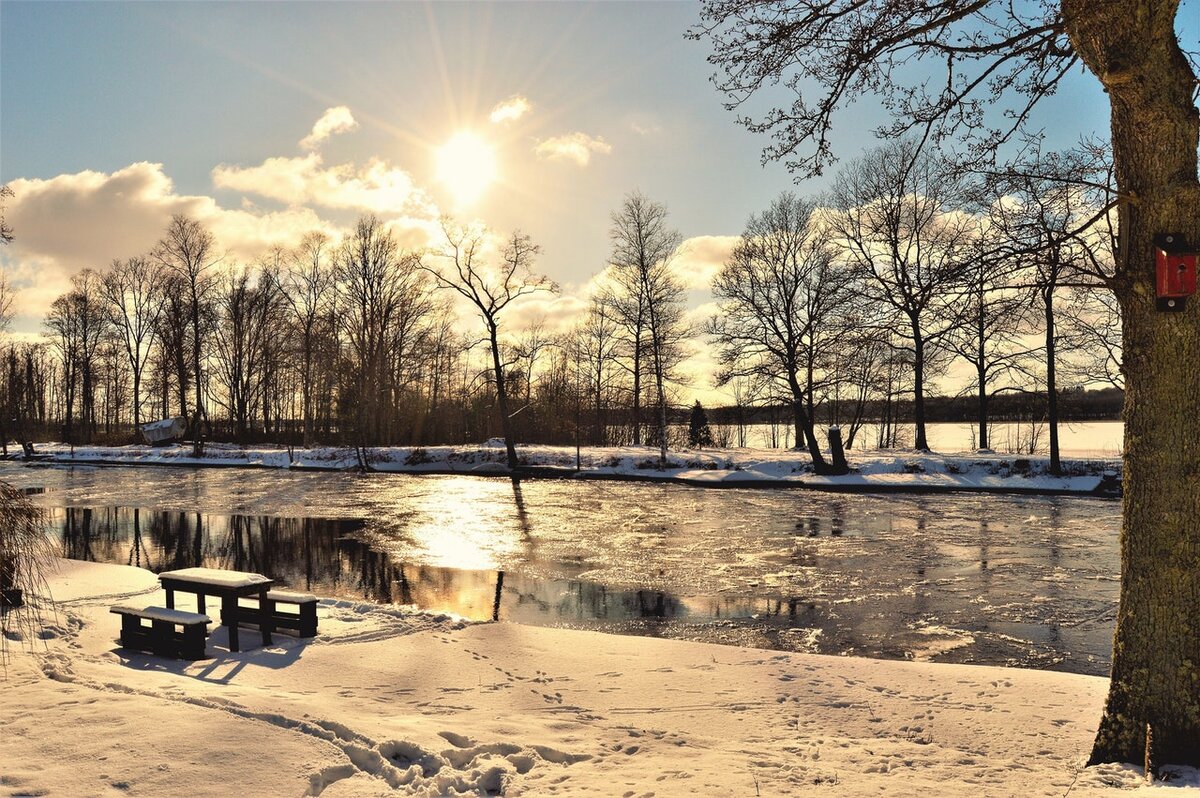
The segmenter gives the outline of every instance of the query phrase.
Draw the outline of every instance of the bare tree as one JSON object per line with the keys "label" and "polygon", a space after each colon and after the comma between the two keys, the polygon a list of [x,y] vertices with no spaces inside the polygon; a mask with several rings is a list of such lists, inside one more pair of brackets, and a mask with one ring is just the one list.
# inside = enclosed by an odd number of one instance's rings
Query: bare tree
{"label": "bare tree", "polygon": [[55,335],[55,343],[63,369],[63,391],[65,411],[65,433],[69,442],[74,442],[73,428],[75,396],[79,397],[79,416],[86,440],[90,441],[96,427],[96,395],[97,355],[108,328],[108,322],[99,293],[99,277],[92,269],[84,269],[72,278],[72,290],[53,301],[47,323]]}
{"label": "bare tree", "polygon": [[[887,375],[894,355],[890,329],[876,324],[878,312],[872,299],[858,291],[856,282],[851,282],[842,293],[841,299],[832,309],[832,316],[823,323],[832,339],[829,346],[827,367],[832,390],[832,399],[828,402],[832,423],[843,429],[845,449],[852,449],[866,422],[868,404],[872,399],[883,398],[886,410],[890,410],[890,393]],[[881,424],[879,446],[883,446],[884,437],[891,439],[892,426]]]}
{"label": "bare tree", "polygon": [[270,304],[274,298],[270,274],[260,269],[257,275],[244,268],[232,268],[217,278],[212,292],[215,302],[217,317],[213,332],[215,375],[224,392],[214,391],[214,400],[227,408],[234,423],[234,434],[237,440],[245,441],[257,407],[266,400],[263,392],[267,363],[265,340],[270,333]]}
{"label": "bare tree", "polygon": [[136,257],[123,260],[115,260],[101,281],[101,290],[110,322],[116,330],[123,347],[132,375],[132,417],[135,434],[141,423],[141,393],[142,379],[152,348],[154,331],[159,321],[165,299],[163,288],[163,272],[144,257]]}
{"label": "bare tree", "polygon": [[185,281],[176,273],[165,270],[162,286],[163,305],[155,332],[157,343],[152,358],[153,369],[157,372],[159,395],[163,417],[170,416],[170,389],[174,387],[180,415],[188,423],[196,417],[188,405],[188,395],[191,383],[190,371],[191,347],[189,332],[189,305]]}
{"label": "bare tree", "polygon": [[682,304],[683,290],[671,271],[670,264],[682,240],[678,231],[668,226],[667,208],[636,191],[626,197],[621,207],[611,215],[610,238],[613,249],[610,258],[615,286],[614,301],[629,341],[629,352],[632,363],[634,443],[640,444],[641,378],[646,366],[642,358],[648,354],[655,385],[658,415],[656,439],[660,450],[660,466],[667,463],[667,407],[666,384],[679,357],[678,345],[687,332],[682,325]]}
{"label": "bare tree", "polygon": [[834,311],[845,299],[850,283],[847,270],[835,266],[833,252],[814,223],[815,203],[785,192],[766,211],[751,217],[729,260],[713,281],[713,292],[720,310],[708,323],[707,330],[717,344],[718,386],[739,378],[751,378],[766,386],[770,400],[786,402],[792,410],[796,446],[806,445],[817,473],[846,473],[846,463],[827,463],[814,433],[813,394],[832,336]]}
{"label": "bare tree", "polygon": [[58,297],[53,301],[46,319],[46,324],[52,333],[52,347],[62,368],[63,435],[67,443],[73,442],[73,426],[77,385],[77,371],[79,360],[80,337],[78,313],[76,304],[69,293]]}
{"label": "bare tree", "polygon": [[311,446],[314,434],[314,403],[313,399],[314,367],[322,334],[322,321],[328,317],[328,309],[333,302],[337,276],[327,236],[317,231],[306,235],[298,246],[290,255],[290,267],[285,277],[283,296],[290,311],[292,324],[298,335],[297,343],[300,353],[300,387],[302,394],[302,416],[304,445]]}
{"label": "bare tree", "polygon": [[996,387],[995,382],[1006,375],[1016,381],[1018,363],[1032,351],[1025,343],[1023,333],[1028,323],[1025,292],[1012,283],[1015,269],[1006,259],[997,255],[987,233],[996,231],[988,226],[976,236],[963,270],[960,324],[947,338],[947,346],[970,365],[975,379],[966,389],[975,389],[977,406],[977,446],[981,449],[990,449],[989,428],[989,400],[994,393],[1012,385]]}
{"label": "bare tree", "polygon": [[528,235],[515,230],[506,241],[495,264],[489,264],[485,256],[486,234],[482,229],[458,225],[448,220],[443,220],[442,227],[447,246],[437,255],[440,264],[422,267],[443,287],[452,290],[472,304],[485,328],[490,350],[498,407],[505,442],[508,468],[515,474],[519,464],[512,435],[512,424],[500,340],[500,315],[515,300],[541,291],[556,291],[557,287],[546,277],[534,274],[532,269],[540,249]]}
{"label": "bare tree", "polygon": [[391,433],[391,413],[398,376],[396,372],[405,358],[416,326],[424,321],[432,306],[421,281],[420,260],[418,254],[400,250],[394,238],[375,216],[360,218],[351,236],[344,241],[338,256],[338,275],[340,290],[338,314],[351,362],[350,388],[342,398],[353,403],[362,468],[367,466],[361,446],[382,441]]}
{"label": "bare tree", "polygon": [[955,209],[962,197],[959,185],[934,158],[922,153],[914,141],[898,140],[880,147],[841,170],[832,189],[837,211],[828,215],[831,233],[844,248],[849,263],[861,274],[863,290],[877,301],[888,317],[893,314],[900,320],[894,332],[905,341],[911,360],[914,399],[915,449],[929,450],[926,433],[925,386],[938,356],[946,354],[946,341],[959,326],[961,289],[975,226],[970,216]]}
{"label": "bare tree", "polygon": [[200,222],[181,215],[174,215],[171,220],[163,237],[153,251],[152,256],[162,267],[171,271],[179,278],[186,302],[190,332],[191,377],[195,393],[194,446],[196,457],[203,452],[203,435],[200,425],[207,422],[207,411],[204,399],[204,380],[203,363],[208,329],[210,278],[210,270],[220,259],[215,253],[215,241],[211,233]]}
{"label": "bare tree", "polygon": [[[1109,97],[1120,248],[1109,284],[1122,309],[1125,378],[1125,495],[1122,537],[1122,581],[1110,692],[1090,762],[1139,761],[1152,771],[1165,762],[1200,766],[1200,712],[1194,689],[1200,678],[1200,577],[1193,553],[1200,549],[1200,496],[1192,484],[1200,453],[1200,402],[1191,355],[1200,350],[1200,303],[1191,302],[1181,314],[1157,311],[1152,258],[1156,233],[1182,232],[1191,240],[1200,239],[1200,180],[1197,169],[1200,117],[1195,102],[1196,73],[1177,31],[1178,0],[1061,0],[1057,2],[1004,4],[942,0],[918,4],[894,0],[791,3],[780,0],[707,0],[695,37],[709,37],[717,47],[710,59],[723,70],[717,82],[735,108],[762,87],[781,82],[796,94],[789,108],[774,110],[751,126],[776,137],[766,156],[784,159],[808,173],[829,162],[833,112],[857,95],[876,94],[894,114],[893,134],[915,131],[928,141],[958,134],[976,158],[994,157],[1022,131],[1031,109],[1080,61],[1099,81]],[[900,68],[917,59],[937,63],[944,83],[904,83],[914,71]],[[816,145],[815,155],[797,153],[808,141]]]}
{"label": "bare tree", "polygon": [[[522,414],[528,416],[533,406],[533,392],[536,362],[542,354],[557,342],[545,332],[545,318],[541,317],[530,322],[510,346],[514,360],[521,365],[520,380],[524,389],[524,404],[514,412],[514,416]],[[534,425],[527,423],[524,428],[528,431]]]}
{"label": "bare tree", "polygon": [[1061,474],[1058,366],[1063,342],[1057,326],[1057,298],[1066,288],[1099,285],[1088,279],[1087,269],[1093,262],[1085,236],[1096,219],[1097,209],[1078,187],[1078,181],[1061,169],[1052,169],[1057,159],[1044,157],[1041,161],[1047,172],[1058,172],[1051,178],[1023,174],[1014,176],[1004,190],[1004,199],[992,205],[990,220],[995,240],[995,251],[1013,261],[1018,281],[1037,310],[1037,322],[1043,334],[1042,363],[1045,386],[1051,474]]}
{"label": "bare tree", "polygon": [[618,323],[609,297],[602,294],[591,298],[586,316],[576,327],[574,332],[575,350],[579,358],[579,366],[583,371],[583,382],[590,399],[593,421],[592,444],[599,446],[608,446],[607,409],[616,386],[616,377],[614,369],[617,353],[618,335]]}

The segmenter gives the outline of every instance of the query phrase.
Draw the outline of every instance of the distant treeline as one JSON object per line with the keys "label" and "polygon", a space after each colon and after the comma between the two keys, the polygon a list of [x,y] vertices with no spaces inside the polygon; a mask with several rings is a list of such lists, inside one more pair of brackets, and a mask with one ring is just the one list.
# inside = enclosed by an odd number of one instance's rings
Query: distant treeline
{"label": "distant treeline", "polygon": [[[1124,390],[1111,387],[1097,390],[1075,388],[1059,391],[1059,420],[1070,422],[1097,421],[1120,421]],[[1020,422],[1045,419],[1046,397],[1041,393],[998,393],[991,400],[988,419],[993,422]],[[931,422],[971,423],[977,420],[977,398],[973,396],[931,396],[926,399],[927,418]],[[771,423],[791,412],[786,405],[757,407],[721,406],[707,410],[710,423],[726,425]],[[831,423],[850,414],[851,402],[842,402],[840,408],[831,401],[817,405],[815,417],[818,422]],[[864,416],[870,419],[883,418],[885,411],[884,401],[867,401]],[[893,412],[902,416],[911,414],[911,400],[893,400]],[[680,423],[686,419],[684,409],[678,409],[673,418]]]}

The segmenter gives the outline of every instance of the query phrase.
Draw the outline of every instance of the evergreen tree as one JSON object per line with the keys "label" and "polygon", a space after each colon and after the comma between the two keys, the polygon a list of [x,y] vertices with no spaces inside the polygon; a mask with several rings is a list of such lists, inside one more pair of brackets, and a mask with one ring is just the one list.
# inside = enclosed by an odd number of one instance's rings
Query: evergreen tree
{"label": "evergreen tree", "polygon": [[713,437],[710,429],[705,411],[698,399],[691,411],[688,440],[691,447],[700,448],[713,445]]}

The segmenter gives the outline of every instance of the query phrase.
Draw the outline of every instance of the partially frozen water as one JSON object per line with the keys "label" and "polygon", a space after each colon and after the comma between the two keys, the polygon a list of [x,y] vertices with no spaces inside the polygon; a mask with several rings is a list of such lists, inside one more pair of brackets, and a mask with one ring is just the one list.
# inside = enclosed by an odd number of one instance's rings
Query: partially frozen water
{"label": "partially frozen water", "polygon": [[33,499],[51,510],[50,530],[66,556],[142,565],[156,571],[199,564],[264,572],[291,586],[327,594],[411,603],[482,619],[487,618],[824,653],[1024,666],[1106,674],[1119,583],[1119,502],[1104,499],[978,495],[846,495],[793,490],[708,489],[639,483],[539,480],[520,483],[495,478],[140,467],[29,468],[5,463],[0,478],[23,487],[45,487]]}

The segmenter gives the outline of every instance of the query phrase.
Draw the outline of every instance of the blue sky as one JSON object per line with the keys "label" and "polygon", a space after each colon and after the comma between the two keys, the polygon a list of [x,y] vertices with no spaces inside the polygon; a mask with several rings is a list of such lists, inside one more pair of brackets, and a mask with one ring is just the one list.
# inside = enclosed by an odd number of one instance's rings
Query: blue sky
{"label": "blue sky", "polygon": [[[432,163],[426,147],[438,144],[460,127],[478,125],[496,103],[516,93],[529,98],[534,107],[526,130],[501,153],[501,169],[513,187],[491,193],[476,211],[499,228],[524,227],[546,246],[547,261],[571,261],[570,269],[602,266],[607,212],[634,186],[669,204],[684,233],[737,232],[746,215],[791,183],[782,166],[759,167],[759,141],[736,125],[707,81],[706,47],[683,39],[682,33],[696,17],[691,4],[280,4],[5,4],[1,16],[3,55],[0,175],[5,180],[91,170],[110,172],[137,161],[160,162],[182,193],[214,193],[210,173],[219,163],[254,165],[271,156],[295,153],[297,142],[327,107],[346,105],[360,123],[359,131],[331,142],[325,156],[329,161],[379,156],[410,172],[418,183],[427,182]],[[540,168],[530,154],[533,139],[577,130],[604,138],[613,151],[586,169]],[[847,135],[851,149],[863,146],[866,136]],[[237,204],[239,197],[215,193],[220,202]]]}
{"label": "blue sky", "polygon": [[[256,246],[282,242],[308,224],[343,226],[363,210],[380,210],[380,200],[358,204],[349,195],[297,197],[258,186],[301,169],[311,184],[386,182],[395,197],[409,189],[436,212],[456,210],[436,168],[436,151],[459,130],[472,130],[494,150],[499,179],[458,215],[478,217],[501,231],[522,228],[545,248],[540,268],[567,288],[582,285],[606,264],[608,215],[635,187],[667,205],[685,238],[698,239],[697,260],[720,258],[721,242],[739,233],[747,217],[786,188],[813,194],[826,187],[828,176],[795,185],[781,164],[760,165],[761,140],[738,125],[709,81],[708,44],[684,40],[683,33],[699,16],[693,3],[46,3],[0,2],[0,179],[19,189],[9,215],[19,238],[0,257],[13,282],[25,288],[16,329],[35,330],[43,308],[73,270],[136,254],[152,244],[169,212],[188,211],[209,219],[236,257],[250,260]],[[1054,146],[1107,128],[1106,100],[1093,78],[1079,71],[1040,112]],[[834,152],[845,160],[875,143],[870,131],[884,121],[876,103],[863,99],[839,116]],[[306,149],[299,144],[328,109],[340,107],[352,114],[355,126]],[[493,108],[517,95],[531,107],[515,122],[489,122]],[[539,147],[572,138],[587,145],[587,160]],[[691,304],[706,299],[698,287]]]}

